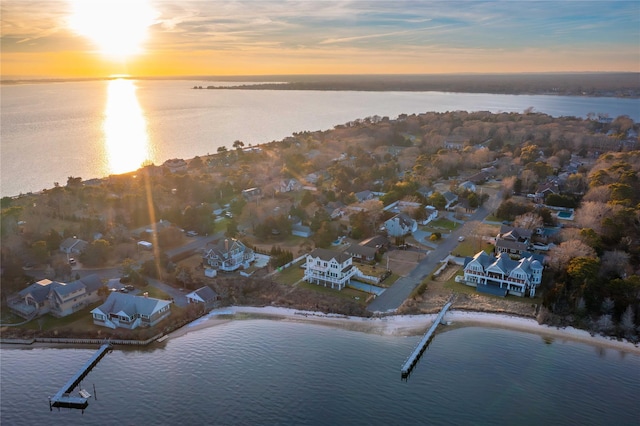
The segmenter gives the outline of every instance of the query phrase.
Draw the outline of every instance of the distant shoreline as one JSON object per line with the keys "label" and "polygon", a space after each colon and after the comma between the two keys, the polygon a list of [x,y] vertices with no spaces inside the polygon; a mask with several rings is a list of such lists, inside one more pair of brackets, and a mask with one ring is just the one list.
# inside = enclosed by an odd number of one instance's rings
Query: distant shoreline
{"label": "distant shoreline", "polygon": [[232,86],[207,86],[201,88],[235,90],[305,90],[328,91],[413,92],[426,92],[477,93],[515,95],[558,95],[562,96],[640,98],[640,72],[585,72],[583,73],[532,73],[510,74],[374,74],[352,75],[271,75],[236,76],[163,76],[159,77],[141,76],[118,76],[87,78],[13,78],[0,80],[0,85],[13,85],[97,81],[121,78],[135,80],[174,80],[209,82],[233,82],[239,84]]}

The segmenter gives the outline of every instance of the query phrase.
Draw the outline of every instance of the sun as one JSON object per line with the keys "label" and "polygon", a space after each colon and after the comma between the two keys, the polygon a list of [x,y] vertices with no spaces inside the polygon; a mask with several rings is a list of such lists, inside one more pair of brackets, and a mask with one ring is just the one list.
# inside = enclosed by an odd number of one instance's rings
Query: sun
{"label": "sun", "polygon": [[148,27],[153,24],[157,15],[148,0],[71,0],[72,12],[68,20],[69,27],[77,33],[86,37],[93,42],[104,56],[116,59],[124,59],[142,53],[142,46],[148,36]]}

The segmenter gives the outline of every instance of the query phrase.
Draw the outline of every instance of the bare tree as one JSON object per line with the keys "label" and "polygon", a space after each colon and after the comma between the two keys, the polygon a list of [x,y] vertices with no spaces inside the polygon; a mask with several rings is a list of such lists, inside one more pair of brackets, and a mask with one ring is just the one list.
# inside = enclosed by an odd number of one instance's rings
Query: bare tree
{"label": "bare tree", "polygon": [[629,262],[629,254],[619,250],[612,251],[607,251],[603,253],[601,259],[600,276],[607,276],[611,274],[615,274],[623,278],[627,275],[626,274],[631,272],[631,268]]}
{"label": "bare tree", "polygon": [[533,212],[529,212],[515,217],[513,226],[525,229],[534,230],[543,227],[543,221],[541,216]]}
{"label": "bare tree", "polygon": [[600,317],[596,324],[596,327],[598,331],[606,335],[610,334],[613,330],[615,326],[611,315],[609,314],[605,314]]}
{"label": "bare tree", "polygon": [[597,258],[595,250],[579,240],[575,239],[564,242],[557,246],[552,248],[549,253],[549,263],[551,267],[557,270],[565,269],[571,259],[578,257],[584,257]]}
{"label": "bare tree", "polygon": [[636,328],[634,320],[634,314],[633,309],[631,305],[629,305],[624,312],[621,318],[620,326],[626,338],[631,339],[635,338],[635,334]]}

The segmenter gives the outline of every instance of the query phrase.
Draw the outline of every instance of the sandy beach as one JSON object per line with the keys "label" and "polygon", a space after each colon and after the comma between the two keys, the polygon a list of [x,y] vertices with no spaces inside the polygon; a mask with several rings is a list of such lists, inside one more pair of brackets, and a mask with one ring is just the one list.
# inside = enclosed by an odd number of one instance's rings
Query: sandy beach
{"label": "sandy beach", "polygon": [[[370,318],[355,317],[294,309],[275,307],[250,307],[234,306],[215,310],[170,334],[168,338],[175,338],[190,332],[222,324],[240,318],[261,318],[284,321],[306,322],[343,328],[355,331],[388,335],[409,336],[423,334],[436,318],[436,314],[422,315],[401,315]],[[575,341],[597,346],[605,347],[640,355],[640,345],[635,345],[627,341],[613,339],[598,335],[592,335],[588,332],[571,327],[559,328],[539,324],[533,319],[497,314],[480,312],[458,311],[448,311],[444,318],[447,326],[439,328],[439,332],[446,331],[447,327],[468,326],[477,326],[501,328],[547,336],[566,341]]]}

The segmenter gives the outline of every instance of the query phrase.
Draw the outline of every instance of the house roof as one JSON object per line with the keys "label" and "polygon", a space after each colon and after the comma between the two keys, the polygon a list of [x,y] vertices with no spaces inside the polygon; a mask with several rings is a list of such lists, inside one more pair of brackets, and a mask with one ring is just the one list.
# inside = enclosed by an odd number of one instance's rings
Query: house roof
{"label": "house roof", "polygon": [[60,249],[64,251],[69,251],[73,249],[79,252],[83,251],[89,243],[83,240],[75,238],[66,238],[60,245]]}
{"label": "house roof", "polygon": [[50,291],[50,285],[54,283],[59,284],[59,283],[45,279],[30,285],[18,293],[21,298],[25,298],[29,293],[38,304],[45,301]]}
{"label": "house roof", "polygon": [[387,237],[383,235],[376,235],[372,237],[371,237],[360,242],[359,245],[364,246],[370,247],[374,247],[376,248],[380,246],[381,247],[386,245],[390,242],[389,241]]}
{"label": "house roof", "polygon": [[489,255],[483,251],[476,254],[472,259],[470,258],[465,258],[465,269],[469,262],[474,260],[481,264],[483,270],[492,269],[500,269],[504,274],[509,275],[516,269],[520,269],[529,275],[532,274],[534,270],[542,270],[543,268],[541,263],[532,256],[528,257],[524,257],[518,260],[513,260],[505,253],[501,253],[496,257]]}
{"label": "house roof", "polygon": [[375,257],[377,250],[375,247],[364,246],[356,244],[351,244],[345,251],[345,253],[350,254],[354,256],[360,257],[371,258]]}
{"label": "house roof", "polygon": [[458,199],[458,196],[450,191],[445,191],[447,192],[442,193],[447,202],[452,202]]}
{"label": "house roof", "polygon": [[248,250],[244,244],[238,240],[233,238],[227,238],[214,241],[207,244],[204,250],[204,255],[209,257],[213,255],[219,258],[227,259],[229,252],[238,249],[245,251]]}
{"label": "house roof", "polygon": [[91,311],[92,312],[97,311],[105,314],[114,313],[125,313],[128,317],[133,317],[137,315],[141,315],[150,316],[166,306],[171,304],[171,301],[132,295],[124,293],[112,292],[103,304]]}
{"label": "house roof", "polygon": [[308,255],[310,256],[320,258],[321,260],[330,261],[334,259],[341,264],[350,259],[352,257],[342,252],[336,252],[331,250],[320,248],[316,248]]}
{"label": "house roof", "polygon": [[216,300],[218,296],[216,292],[208,286],[204,286],[186,295],[188,297],[194,298],[195,295],[201,300],[205,302]]}
{"label": "house roof", "polygon": [[532,237],[533,231],[528,229],[508,226],[509,225],[501,225],[500,231],[497,237],[504,239],[510,239],[518,241],[523,241]]}
{"label": "house roof", "polygon": [[[385,222],[385,226],[387,230],[391,236],[398,236],[395,231],[399,231],[405,233],[412,230],[414,225],[417,222],[410,217],[405,213],[399,213],[393,217]],[[401,229],[394,229],[398,227]]]}

